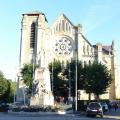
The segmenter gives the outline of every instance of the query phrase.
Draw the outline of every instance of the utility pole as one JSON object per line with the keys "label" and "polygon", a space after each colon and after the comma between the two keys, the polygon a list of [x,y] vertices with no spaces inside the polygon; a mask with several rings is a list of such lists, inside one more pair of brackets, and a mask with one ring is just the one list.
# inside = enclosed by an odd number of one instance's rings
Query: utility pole
{"label": "utility pole", "polygon": [[34,84],[34,82],[33,84],[35,77],[35,50],[33,48],[33,68],[32,81],[32,95],[33,97],[33,92],[34,86],[33,88]]}
{"label": "utility pole", "polygon": [[77,78],[78,80],[77,76],[78,70],[77,72],[78,66],[77,68],[78,60],[78,36],[77,38],[78,34],[77,36],[78,32],[78,28],[76,26],[75,29],[75,44],[76,42],[75,46],[76,44],[75,48],[76,46],[75,51],[75,62],[76,60],[75,67],[75,110],[77,113],[77,98],[78,100],[77,93]]}
{"label": "utility pole", "polygon": [[69,65],[69,104],[71,100],[71,73],[70,66],[70,62],[68,63]]}

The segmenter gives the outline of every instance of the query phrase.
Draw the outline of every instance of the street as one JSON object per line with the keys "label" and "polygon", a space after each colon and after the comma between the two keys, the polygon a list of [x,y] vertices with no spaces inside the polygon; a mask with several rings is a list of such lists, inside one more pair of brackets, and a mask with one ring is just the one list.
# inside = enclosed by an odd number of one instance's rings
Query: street
{"label": "street", "polygon": [[42,115],[38,114],[21,114],[23,113],[19,114],[15,114],[5,113],[0,113],[0,120],[94,120],[92,119],[96,120],[100,119],[98,120],[120,120],[120,109],[115,112],[114,110],[112,110],[109,112],[105,114],[103,118],[93,117],[95,118],[91,117],[87,117],[84,115],[74,114],[58,115],[50,115],[46,114]]}

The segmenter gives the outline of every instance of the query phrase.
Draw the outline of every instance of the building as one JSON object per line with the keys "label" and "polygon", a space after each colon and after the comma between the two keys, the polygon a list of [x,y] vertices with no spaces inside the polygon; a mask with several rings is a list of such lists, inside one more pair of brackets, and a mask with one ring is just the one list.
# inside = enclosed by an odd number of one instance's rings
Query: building
{"label": "building", "polygon": [[[108,94],[104,95],[103,98],[107,98],[114,99],[120,97],[118,90],[119,86],[118,85],[118,79],[116,59],[116,54],[114,42],[113,40],[111,45],[103,45],[99,43],[95,45],[92,45],[86,38],[83,34],[82,30],[82,26],[81,24],[75,25],[63,14],[61,14],[59,18],[55,21],[51,27],[48,26],[48,22],[46,17],[44,13],[40,12],[29,12],[31,13],[27,13],[23,14],[22,22],[21,37],[20,58],[20,68],[22,68],[24,63],[36,63],[40,65],[40,69],[36,71],[36,77],[35,79],[39,78],[40,80],[41,75],[44,76],[43,74],[49,74],[49,71],[43,72],[44,70],[48,70],[48,64],[52,62],[55,59],[59,60],[64,63],[71,60],[71,58],[75,58],[77,54],[77,58],[81,61],[83,65],[92,63],[95,60],[104,64],[111,70],[112,74],[113,81],[109,90]],[[51,91],[50,84],[50,80],[43,77],[42,81],[46,81],[46,84],[48,84],[49,91]],[[19,82],[19,90],[20,88],[24,89],[24,84],[20,81]],[[22,99],[24,98],[20,97],[18,97]]]}

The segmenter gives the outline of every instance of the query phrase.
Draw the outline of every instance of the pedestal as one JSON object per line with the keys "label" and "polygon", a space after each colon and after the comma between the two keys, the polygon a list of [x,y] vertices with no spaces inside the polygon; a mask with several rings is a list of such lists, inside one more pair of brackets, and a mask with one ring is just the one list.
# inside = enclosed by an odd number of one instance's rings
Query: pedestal
{"label": "pedestal", "polygon": [[53,106],[54,104],[54,99],[53,95],[51,91],[50,77],[50,73],[48,69],[46,68],[41,68],[37,69],[35,73],[35,77],[34,84],[36,84],[36,86],[35,91],[36,91],[33,95],[30,100],[30,105],[33,106]]}

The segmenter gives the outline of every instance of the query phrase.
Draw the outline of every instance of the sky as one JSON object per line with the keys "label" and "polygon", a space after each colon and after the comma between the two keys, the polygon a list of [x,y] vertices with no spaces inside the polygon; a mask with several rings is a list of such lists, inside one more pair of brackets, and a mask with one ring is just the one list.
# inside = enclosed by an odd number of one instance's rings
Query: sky
{"label": "sky", "polygon": [[21,26],[22,14],[34,11],[38,11],[42,12],[46,15],[48,22],[49,26],[51,26],[54,21],[63,13],[70,19],[72,23],[76,25],[78,24],[82,24],[83,28],[83,32],[85,36],[89,41],[92,44],[101,43],[105,45],[111,45],[113,39],[114,41],[115,39],[115,44],[117,57],[117,61],[118,63],[116,67],[120,67],[120,43],[119,45],[120,37],[120,0],[1,0],[0,3],[0,69],[4,74],[7,79],[15,79],[18,70],[19,64],[20,43],[21,33]]}

